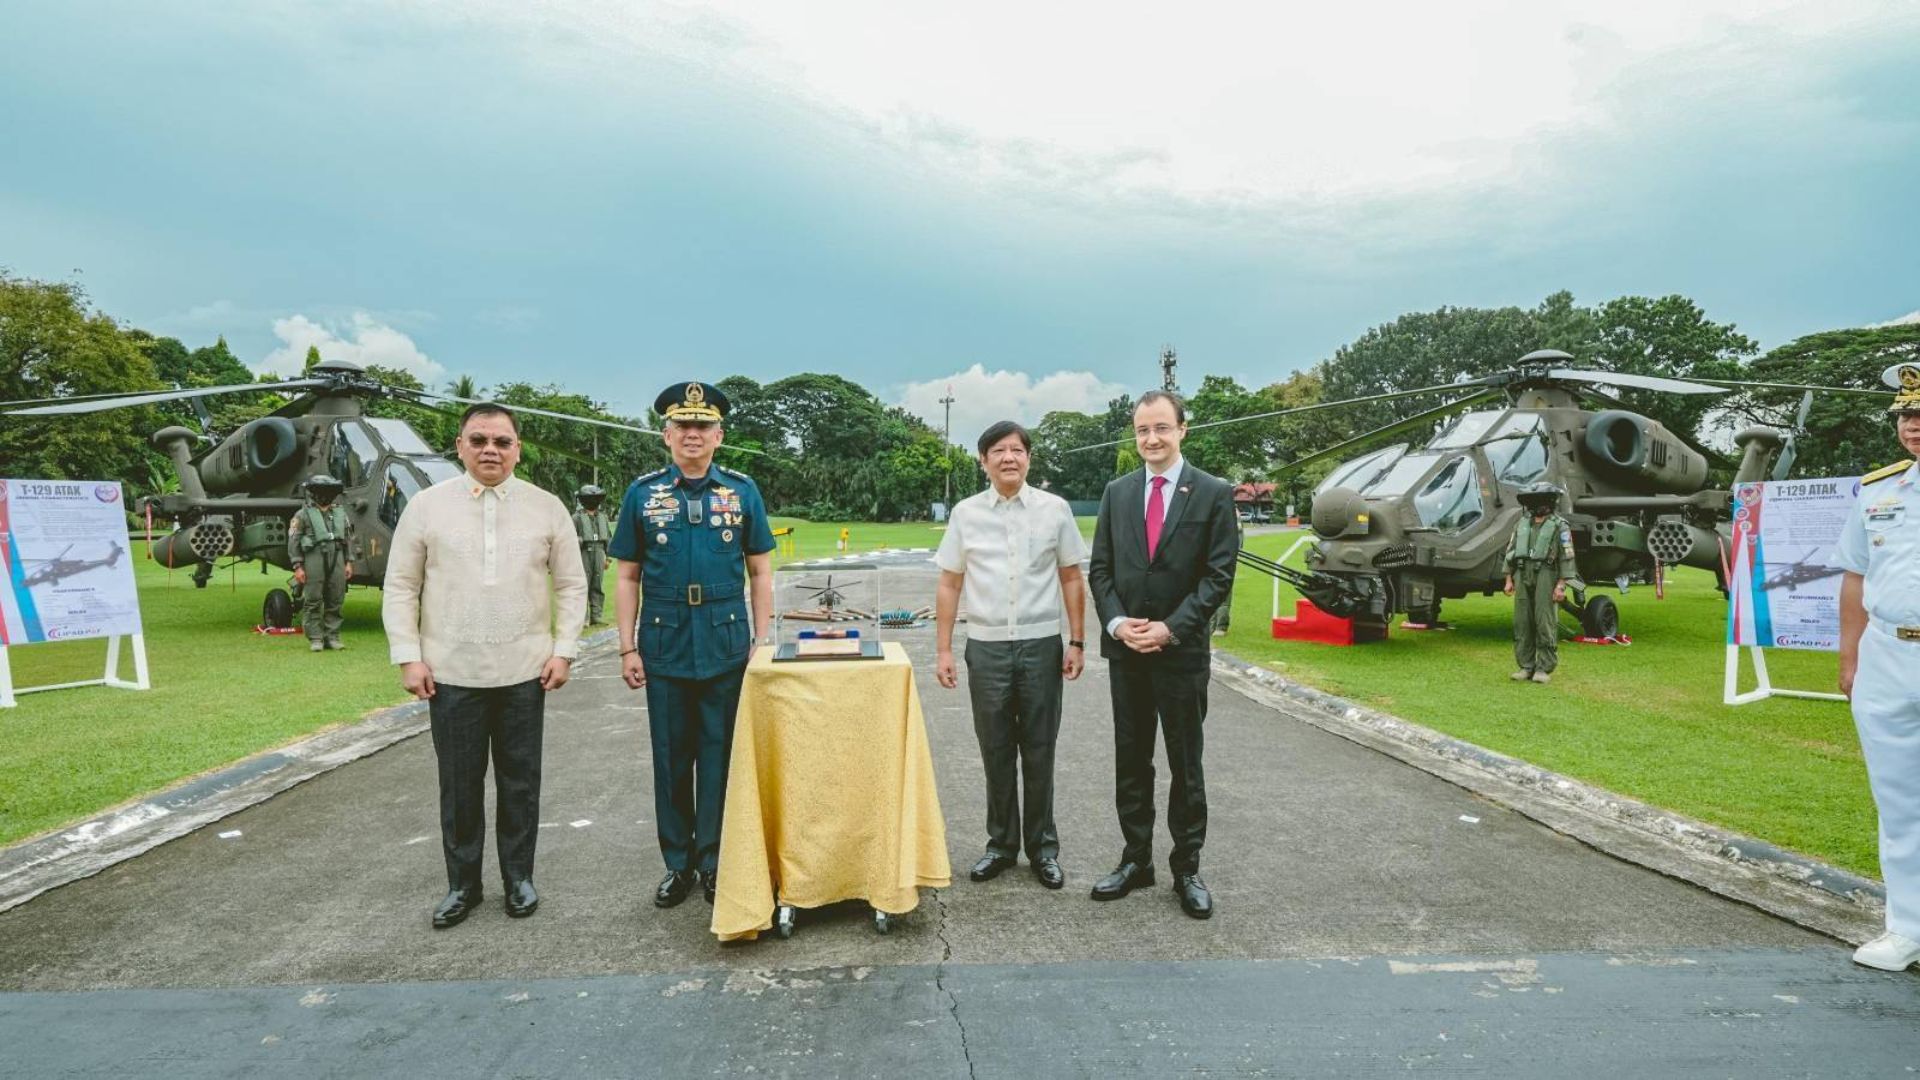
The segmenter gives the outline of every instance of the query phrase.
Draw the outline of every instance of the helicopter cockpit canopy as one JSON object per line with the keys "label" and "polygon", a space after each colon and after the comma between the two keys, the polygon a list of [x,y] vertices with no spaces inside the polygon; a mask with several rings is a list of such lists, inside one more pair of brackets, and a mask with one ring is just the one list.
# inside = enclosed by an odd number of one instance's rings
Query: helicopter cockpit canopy
{"label": "helicopter cockpit canopy", "polygon": [[1315,489],[1316,496],[1336,487],[1346,487],[1357,491],[1365,488],[1395,464],[1408,448],[1405,444],[1397,444],[1362,456],[1335,468]]}

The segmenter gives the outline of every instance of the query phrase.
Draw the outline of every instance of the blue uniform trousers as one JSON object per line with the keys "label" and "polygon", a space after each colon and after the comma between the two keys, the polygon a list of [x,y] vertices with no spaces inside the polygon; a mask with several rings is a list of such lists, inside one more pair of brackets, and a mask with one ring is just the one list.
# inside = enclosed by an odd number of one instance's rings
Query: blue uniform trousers
{"label": "blue uniform trousers", "polygon": [[665,864],[670,871],[716,870],[734,724],[745,668],[744,664],[711,679],[687,679],[649,674],[646,690],[650,722],[657,833]]}

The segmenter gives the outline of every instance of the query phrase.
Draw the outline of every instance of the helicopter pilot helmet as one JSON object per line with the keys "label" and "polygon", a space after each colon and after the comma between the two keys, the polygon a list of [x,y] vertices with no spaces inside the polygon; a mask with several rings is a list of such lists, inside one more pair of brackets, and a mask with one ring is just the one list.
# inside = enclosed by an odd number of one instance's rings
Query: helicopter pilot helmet
{"label": "helicopter pilot helmet", "polygon": [[598,509],[605,497],[605,491],[599,485],[589,483],[580,487],[576,493],[577,500],[587,509],[591,510]]}
{"label": "helicopter pilot helmet", "polygon": [[329,503],[340,495],[343,489],[342,483],[329,474],[316,474],[303,481],[302,486],[315,503]]}
{"label": "helicopter pilot helmet", "polygon": [[1887,412],[1893,415],[1920,413],[1920,366],[1913,363],[1900,363],[1889,366],[1883,373],[1883,382],[1895,391],[1895,397]]}
{"label": "helicopter pilot helmet", "polygon": [[1533,511],[1543,507],[1550,511],[1558,504],[1563,492],[1559,486],[1546,481],[1537,481],[1520,490],[1516,496],[1521,505]]}

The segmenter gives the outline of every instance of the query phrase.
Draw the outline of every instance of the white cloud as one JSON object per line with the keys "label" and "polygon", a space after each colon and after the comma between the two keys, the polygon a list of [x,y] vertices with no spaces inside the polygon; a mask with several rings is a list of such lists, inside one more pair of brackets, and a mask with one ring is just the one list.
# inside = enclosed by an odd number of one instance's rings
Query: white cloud
{"label": "white cloud", "polygon": [[997,421],[1010,418],[1032,428],[1049,412],[1063,410],[1093,413],[1103,412],[1108,401],[1128,390],[1122,384],[1105,382],[1090,371],[1057,371],[1036,380],[1026,373],[1003,370],[989,372],[979,363],[945,378],[907,384],[894,391],[892,401],[928,422],[938,432],[943,426],[945,414],[940,399],[950,394],[954,399],[952,411],[952,442],[970,448],[980,433]]}
{"label": "white cloud", "polygon": [[1866,328],[1881,328],[1904,325],[1920,324],[1920,310],[1915,310],[1904,315],[1888,321],[1868,324]]}
{"label": "white cloud", "polygon": [[622,0],[472,0],[454,10],[505,25],[557,69],[631,75],[661,57],[776,96],[796,98],[846,118],[882,141],[976,179],[1039,180],[1081,194],[1163,194],[1240,203],[1282,199],[1307,204],[1508,179],[1531,142],[1547,135],[1602,132],[1617,121],[1613,88],[1679,60],[1737,70],[1743,79],[1791,65],[1809,44],[1825,38],[1912,29],[1914,14],[1884,0],[1620,0],[1601,6],[1580,0],[1417,2],[1351,5],[1136,4],[1075,0],[1039,5],[1002,0],[943,6],[868,0],[782,5],[750,0],[709,0],[699,6]]}
{"label": "white cloud", "polygon": [[345,360],[364,366],[375,365],[407,371],[430,384],[445,374],[446,368],[426,355],[408,335],[364,312],[355,312],[343,326],[328,326],[300,314],[274,320],[273,331],[280,342],[255,368],[259,373],[295,377],[302,372],[309,347],[317,347],[323,360]]}

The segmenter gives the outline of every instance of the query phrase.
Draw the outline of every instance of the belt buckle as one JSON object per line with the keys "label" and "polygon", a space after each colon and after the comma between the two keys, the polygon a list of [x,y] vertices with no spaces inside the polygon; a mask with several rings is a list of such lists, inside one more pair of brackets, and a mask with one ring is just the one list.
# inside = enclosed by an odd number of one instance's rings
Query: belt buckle
{"label": "belt buckle", "polygon": [[1911,627],[1903,626],[1896,628],[1895,633],[1896,637],[1902,641],[1920,641],[1920,627]]}
{"label": "belt buckle", "polygon": [[687,601],[690,606],[700,606],[704,603],[702,585],[698,583],[688,584],[687,591]]}

